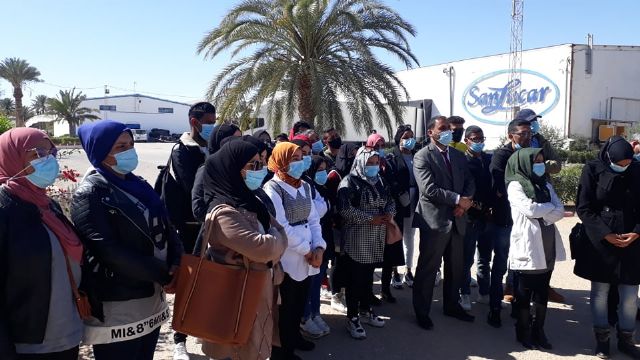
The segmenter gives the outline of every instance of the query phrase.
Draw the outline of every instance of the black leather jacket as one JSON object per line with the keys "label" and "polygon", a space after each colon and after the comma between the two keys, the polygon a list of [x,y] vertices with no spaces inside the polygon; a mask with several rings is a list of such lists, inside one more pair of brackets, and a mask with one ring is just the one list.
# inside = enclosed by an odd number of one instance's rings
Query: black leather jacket
{"label": "black leather jacket", "polygon": [[85,246],[85,263],[83,267],[83,288],[89,295],[94,313],[98,319],[102,319],[101,301],[123,301],[152,296],[154,292],[154,283],[164,285],[170,282],[169,268],[173,265],[178,265],[183,251],[181,243],[178,239],[175,228],[166,222],[162,231],[162,241],[167,247],[167,262],[154,258],[154,243],[148,223],[144,215],[125,193],[111,184],[99,173],[93,172],[86,177],[74,195],[71,210],[71,216]]}
{"label": "black leather jacket", "polygon": [[[13,359],[15,355],[14,343],[38,344],[43,342],[48,318],[51,283],[51,263],[52,257],[50,237],[42,222],[40,213],[36,206],[10,194],[6,189],[0,187],[0,359]],[[52,203],[53,210],[58,213],[59,218],[71,225],[65,217],[57,204]]]}

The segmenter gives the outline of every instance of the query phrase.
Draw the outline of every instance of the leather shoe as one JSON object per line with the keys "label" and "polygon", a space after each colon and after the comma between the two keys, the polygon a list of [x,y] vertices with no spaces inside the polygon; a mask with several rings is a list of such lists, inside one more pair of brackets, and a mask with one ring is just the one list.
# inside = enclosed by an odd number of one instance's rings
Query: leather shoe
{"label": "leather shoe", "polygon": [[475,317],[469,314],[465,311],[459,306],[452,309],[445,309],[444,311],[444,315],[446,316],[453,317],[459,320],[467,322],[473,322],[475,319]]}
{"label": "leather shoe", "polygon": [[429,316],[426,316],[422,317],[418,317],[417,322],[418,320],[418,325],[422,328],[426,330],[432,330],[434,326],[433,322],[432,321]]}

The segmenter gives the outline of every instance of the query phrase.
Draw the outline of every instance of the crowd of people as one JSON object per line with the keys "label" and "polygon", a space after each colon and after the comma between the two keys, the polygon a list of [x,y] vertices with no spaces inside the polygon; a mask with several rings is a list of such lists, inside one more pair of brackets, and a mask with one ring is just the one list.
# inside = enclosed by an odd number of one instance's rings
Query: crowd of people
{"label": "crowd of people", "polygon": [[[562,165],[539,129],[540,116],[525,108],[508,124],[508,142],[490,154],[486,151],[484,131],[476,125],[464,128],[464,118],[436,116],[426,123],[426,140],[419,145],[411,126],[399,125],[392,142],[373,132],[363,144],[343,143],[336,129],[317,132],[309,123],[296,122],[289,133],[277,135],[274,142],[266,130],[243,136],[237,125],[216,123],[215,107],[205,102],[193,105],[189,112],[189,129],[176,144],[154,187],[133,173],[139,163],[131,131],[122,123],[106,120],[81,125],[77,133],[91,165],[73,196],[70,220],[45,191],[58,177],[57,149],[44,132],[28,128],[11,129],[0,137],[0,359],[77,359],[80,343],[92,345],[95,359],[153,359],[161,324],[172,319],[165,295],[176,292],[182,254],[206,252],[207,260],[230,266],[247,264],[252,270],[268,272],[247,343],[229,344],[203,340],[202,352],[214,359],[298,359],[297,351],[313,351],[314,340],[333,331],[320,314],[320,296],[329,297],[333,310],[344,313],[347,333],[356,340],[367,338],[367,326],[383,328],[386,320],[376,314],[373,306],[381,302],[396,303],[392,288],[413,287],[413,306],[418,326],[429,331],[435,327],[429,313],[442,272],[443,315],[472,323],[470,287],[479,286],[478,303],[489,304],[488,325],[501,328],[504,299],[512,300],[511,316],[516,319],[515,337],[525,348],[552,349],[544,327],[549,298],[554,292],[549,286],[555,263],[566,258],[556,223],[564,217],[564,208],[548,178]],[[640,358],[634,339],[637,294],[640,281],[640,200],[634,186],[640,182],[640,163],[634,159],[634,147],[617,135],[605,143],[598,158],[584,166],[575,210],[583,223],[571,243],[576,275],[591,281],[591,304],[597,356],[608,358],[611,326],[617,329],[618,349],[634,358]],[[174,360],[187,360],[186,334],[175,332]],[[374,295],[374,270],[381,269],[381,297]],[[477,285],[470,272],[477,257]],[[416,228],[419,232],[419,249],[414,248]]]}

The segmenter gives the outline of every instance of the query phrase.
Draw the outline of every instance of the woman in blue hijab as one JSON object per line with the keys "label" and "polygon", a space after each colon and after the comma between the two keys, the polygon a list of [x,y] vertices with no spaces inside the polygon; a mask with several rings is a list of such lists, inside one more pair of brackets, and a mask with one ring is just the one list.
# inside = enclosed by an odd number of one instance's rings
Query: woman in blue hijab
{"label": "woman in blue hijab", "polygon": [[131,132],[123,123],[105,120],[83,125],[78,130],[79,138],[93,168],[88,172],[74,196],[71,210],[72,220],[79,230],[85,249],[83,286],[91,301],[93,317],[85,323],[84,343],[93,345],[95,359],[144,360],[153,358],[161,324],[169,320],[169,311],[164,292],[174,292],[177,269],[182,251],[182,246],[167,219],[167,212],[159,197],[148,183],[133,173],[139,163]]}

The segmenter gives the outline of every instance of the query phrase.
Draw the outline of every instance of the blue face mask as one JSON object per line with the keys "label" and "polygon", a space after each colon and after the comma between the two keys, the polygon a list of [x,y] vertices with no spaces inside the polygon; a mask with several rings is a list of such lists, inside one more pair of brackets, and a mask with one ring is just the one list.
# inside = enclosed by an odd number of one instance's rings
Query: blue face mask
{"label": "blue face mask", "polygon": [[48,155],[47,157],[39,158],[34,160],[29,163],[35,170],[32,174],[25,176],[29,181],[36,186],[43,189],[53,184],[57,178],[59,174],[59,165],[56,159],[53,155]]}
{"label": "blue face mask", "polygon": [[534,163],[532,169],[533,173],[539,177],[541,177],[545,174],[546,170],[546,167],[544,163]]}
{"label": "blue face mask", "polygon": [[475,153],[479,153],[483,151],[485,144],[483,143],[479,143],[471,142],[471,144],[469,147],[471,151]]}
{"label": "blue face mask", "polygon": [[451,130],[448,130],[440,132],[438,142],[441,144],[446,146],[450,144],[453,138],[453,134]]}
{"label": "blue face mask", "polygon": [[515,150],[519,150],[523,148],[522,147],[520,144],[516,143],[514,144]]}
{"label": "blue face mask", "polygon": [[312,162],[312,157],[308,155],[304,155],[306,156],[303,156],[304,170],[304,171],[308,170],[311,166]]}
{"label": "blue face mask", "polygon": [[532,134],[536,134],[538,133],[540,129],[540,125],[538,121],[533,121],[529,124],[531,124],[531,130]]}
{"label": "blue face mask", "polygon": [[116,160],[116,165],[111,166],[114,171],[120,174],[125,175],[130,173],[137,167],[138,163],[138,156],[134,148],[130,149],[113,155]]}
{"label": "blue face mask", "polygon": [[302,175],[305,170],[305,165],[304,161],[294,161],[289,164],[289,169],[287,172],[287,174],[296,179],[299,179]]}
{"label": "blue face mask", "polygon": [[208,141],[210,137],[210,136],[215,128],[215,124],[202,124],[202,128],[200,132],[200,136],[203,140]]}
{"label": "blue face mask", "polygon": [[625,171],[626,171],[629,166],[630,165],[625,166],[621,166],[612,162],[611,164],[610,162],[610,167],[613,171],[617,173],[621,173]]}
{"label": "blue face mask", "polygon": [[381,148],[382,149],[377,150],[377,152],[379,156],[379,157],[383,158],[385,155],[385,150]]}
{"label": "blue face mask", "polygon": [[378,175],[379,171],[379,165],[373,165],[369,166],[365,166],[365,176],[369,178],[374,178]]}
{"label": "blue face mask", "polygon": [[402,143],[402,147],[408,150],[413,150],[416,144],[416,142],[415,138],[410,138],[408,139],[404,139]]}
{"label": "blue face mask", "polygon": [[325,185],[327,181],[328,177],[328,174],[326,170],[321,170],[323,171],[317,171],[315,175],[314,180],[317,184],[321,185]]}
{"label": "blue face mask", "polygon": [[633,155],[635,156],[633,156],[635,160],[640,161],[640,153],[636,154]]}
{"label": "blue face mask", "polygon": [[322,140],[318,140],[312,144],[312,152],[317,154],[321,152],[324,148],[324,144],[323,144]]}
{"label": "blue face mask", "polygon": [[245,180],[244,178],[245,183],[250,190],[253,191],[257,189],[261,186],[264,179],[268,173],[266,168],[259,170],[247,170]]}

